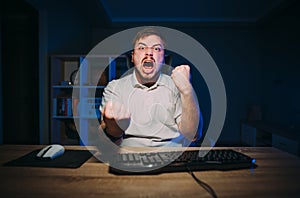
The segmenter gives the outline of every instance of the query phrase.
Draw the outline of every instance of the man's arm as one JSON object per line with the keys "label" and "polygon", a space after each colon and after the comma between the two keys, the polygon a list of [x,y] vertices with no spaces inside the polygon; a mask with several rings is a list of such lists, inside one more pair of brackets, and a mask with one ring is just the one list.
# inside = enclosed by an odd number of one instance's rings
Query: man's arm
{"label": "man's arm", "polygon": [[105,133],[113,142],[117,144],[121,144],[123,135],[125,130],[127,129],[130,123],[130,115],[129,110],[121,103],[116,101],[119,101],[118,95],[115,91],[114,87],[116,83],[110,83],[106,88],[103,97],[102,104],[100,108],[102,119],[100,126],[101,128]]}
{"label": "man's arm", "polygon": [[121,136],[128,127],[130,122],[130,114],[128,110],[121,104],[117,102],[115,102],[109,101],[105,106],[102,112],[103,120],[105,124],[105,128],[109,135],[117,137]]}
{"label": "man's arm", "polygon": [[190,78],[190,69],[188,65],[182,65],[177,67],[173,70],[173,71],[171,76],[174,82],[180,93],[180,96],[182,104],[182,111],[181,120],[179,124],[178,124],[180,132],[187,138],[191,140],[193,140],[197,139],[198,132],[197,134],[197,132],[200,119],[200,112],[199,105],[197,99],[197,97],[189,80]]}

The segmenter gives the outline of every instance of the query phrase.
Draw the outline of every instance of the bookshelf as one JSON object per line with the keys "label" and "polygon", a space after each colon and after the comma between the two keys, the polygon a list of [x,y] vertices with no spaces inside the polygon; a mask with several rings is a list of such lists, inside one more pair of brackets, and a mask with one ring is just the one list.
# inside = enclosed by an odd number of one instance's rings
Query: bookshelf
{"label": "bookshelf", "polygon": [[94,138],[93,140],[91,133],[96,133],[99,122],[100,114],[99,108],[103,91],[108,82],[114,79],[119,78],[127,71],[127,61],[126,56],[108,55],[95,55],[91,56],[77,55],[51,55],[50,59],[51,75],[50,80],[51,88],[50,99],[51,103],[50,108],[50,142],[65,145],[93,145]]}

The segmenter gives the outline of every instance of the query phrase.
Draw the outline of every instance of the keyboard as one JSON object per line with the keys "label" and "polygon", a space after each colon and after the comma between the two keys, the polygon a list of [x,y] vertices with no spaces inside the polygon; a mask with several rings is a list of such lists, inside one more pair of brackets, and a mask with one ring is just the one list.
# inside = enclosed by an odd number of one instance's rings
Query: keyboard
{"label": "keyboard", "polygon": [[121,174],[125,175],[132,174],[157,174],[171,172],[201,171],[208,170],[228,170],[241,169],[256,168],[255,159],[248,156],[242,153],[235,151],[231,149],[220,149],[215,150],[190,150],[182,152],[182,151],[155,152],[131,153],[118,153],[114,160],[109,167],[109,172],[115,174]]}

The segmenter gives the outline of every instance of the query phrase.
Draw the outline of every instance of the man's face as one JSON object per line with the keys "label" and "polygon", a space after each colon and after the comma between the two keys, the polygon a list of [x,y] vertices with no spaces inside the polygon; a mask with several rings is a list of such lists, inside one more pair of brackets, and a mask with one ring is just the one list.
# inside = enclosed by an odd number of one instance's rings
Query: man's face
{"label": "man's face", "polygon": [[136,76],[138,81],[142,84],[152,82],[156,82],[159,76],[160,70],[164,61],[164,48],[162,40],[158,36],[154,35],[149,35],[151,36],[147,36],[140,39],[135,43],[135,47],[132,54],[132,61],[134,64],[136,71]]}

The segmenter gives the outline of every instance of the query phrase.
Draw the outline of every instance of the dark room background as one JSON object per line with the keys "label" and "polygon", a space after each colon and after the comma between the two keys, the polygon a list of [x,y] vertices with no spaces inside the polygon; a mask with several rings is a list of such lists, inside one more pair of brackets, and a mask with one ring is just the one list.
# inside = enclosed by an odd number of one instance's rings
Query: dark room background
{"label": "dark room background", "polygon": [[[108,36],[130,27],[149,25],[160,25],[176,29],[190,35],[205,47],[218,66],[225,84],[227,96],[227,111],[225,123],[217,145],[238,145],[240,141],[240,121],[247,118],[249,108],[255,105],[259,106],[261,111],[263,120],[277,125],[300,130],[300,78],[299,49],[300,41],[299,14],[300,6],[299,1],[285,1],[258,20],[251,23],[242,21],[234,23],[225,22],[205,23],[198,22],[192,23],[159,23],[152,22],[115,24],[108,19],[99,0],[81,1],[19,0],[3,0],[1,4],[1,54],[0,58],[1,96],[0,105],[1,143],[17,143],[30,144],[49,143],[49,71],[48,56],[52,54],[86,54],[98,43]],[[209,101],[204,100],[201,106],[204,112],[205,126],[208,125],[210,108]]]}

